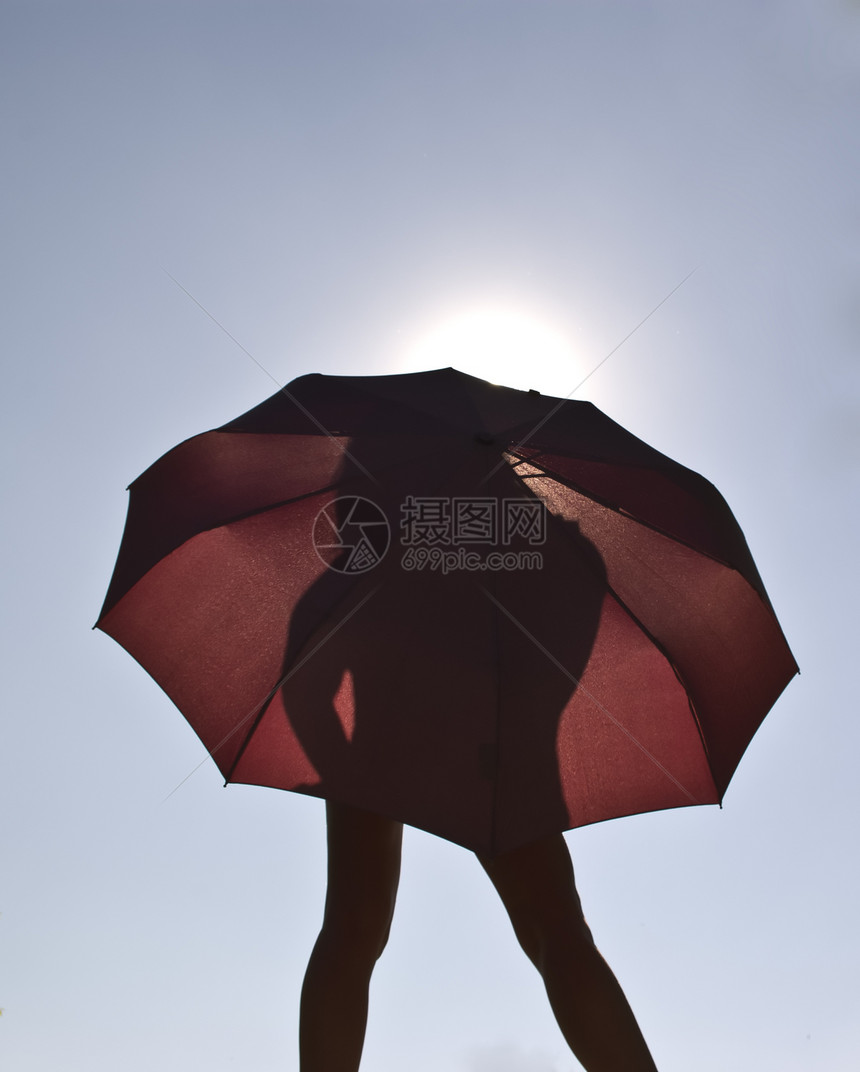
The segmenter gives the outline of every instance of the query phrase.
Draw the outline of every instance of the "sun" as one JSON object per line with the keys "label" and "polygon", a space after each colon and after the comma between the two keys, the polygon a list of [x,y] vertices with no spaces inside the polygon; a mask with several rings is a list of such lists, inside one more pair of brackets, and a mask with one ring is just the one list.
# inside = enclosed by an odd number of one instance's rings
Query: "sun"
{"label": "sun", "polygon": [[510,308],[486,306],[462,311],[441,320],[418,337],[406,353],[405,360],[410,371],[428,370],[449,366],[497,384],[523,389],[532,389],[564,397],[575,388],[581,376],[582,364],[577,358],[571,341],[564,333],[531,314]]}

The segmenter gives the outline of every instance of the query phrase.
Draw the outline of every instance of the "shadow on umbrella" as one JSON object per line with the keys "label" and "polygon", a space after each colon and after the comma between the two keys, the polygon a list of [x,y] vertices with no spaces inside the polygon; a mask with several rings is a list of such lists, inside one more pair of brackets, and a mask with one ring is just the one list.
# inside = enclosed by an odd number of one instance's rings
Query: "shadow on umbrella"
{"label": "shadow on umbrella", "polygon": [[[282,676],[287,680],[274,704],[289,721],[319,780],[302,788],[331,800],[357,805],[491,852],[566,828],[571,822],[560,779],[557,749],[559,723],[590,657],[606,590],[602,558],[573,522],[550,519],[537,569],[473,570],[405,569],[399,547],[359,585],[333,570],[324,573],[296,604]],[[511,497],[527,494],[506,470],[495,479]],[[497,601],[516,619],[512,622],[498,609]]]}

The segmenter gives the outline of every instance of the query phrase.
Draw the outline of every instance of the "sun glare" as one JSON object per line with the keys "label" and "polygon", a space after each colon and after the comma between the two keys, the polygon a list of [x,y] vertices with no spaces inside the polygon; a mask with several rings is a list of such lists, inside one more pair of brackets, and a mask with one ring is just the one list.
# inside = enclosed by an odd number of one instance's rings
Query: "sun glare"
{"label": "sun glare", "polygon": [[427,370],[449,366],[491,382],[521,389],[535,388],[543,393],[565,396],[574,389],[581,375],[581,363],[576,359],[572,344],[560,333],[529,314],[498,308],[482,308],[464,312],[443,321],[419,338],[406,356],[409,370]]}

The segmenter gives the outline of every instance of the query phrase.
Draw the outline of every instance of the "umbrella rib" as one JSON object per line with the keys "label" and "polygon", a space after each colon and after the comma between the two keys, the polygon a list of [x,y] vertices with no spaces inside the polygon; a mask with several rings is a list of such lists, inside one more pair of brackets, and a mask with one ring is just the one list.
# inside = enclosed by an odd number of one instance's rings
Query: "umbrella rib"
{"label": "umbrella rib", "polygon": [[266,502],[229,517],[216,519],[206,526],[202,525],[194,531],[190,539],[194,538],[202,533],[212,531],[256,517],[324,494],[333,491],[338,490],[345,485],[334,482],[327,485],[284,499],[273,502]]}
{"label": "umbrella rib", "polygon": [[[627,519],[664,537],[736,572],[741,572],[731,563],[659,526],[635,515],[609,500],[542,465],[533,458],[526,458],[516,455],[521,461],[540,470],[540,474]],[[538,474],[516,475],[524,483],[538,476]],[[507,451],[513,455],[515,447]],[[635,468],[649,469],[648,465]]]}
{"label": "umbrella rib", "polygon": [[490,820],[490,839],[491,851],[495,852],[496,848],[498,805],[500,781],[502,737],[501,728],[501,695],[502,691],[501,676],[501,660],[500,639],[496,616],[493,616],[493,638],[496,662],[496,671],[495,675],[496,687],[495,750],[493,758],[495,763]]}
{"label": "umbrella rib", "polygon": [[108,605],[108,599],[112,593],[110,585],[106,598],[93,629],[101,627],[100,623],[132,590],[150,571],[160,561],[205,533],[212,532],[302,501],[335,490],[340,486],[336,482],[323,487],[271,503],[267,502],[228,517],[218,517],[208,523],[201,523],[188,534],[182,535],[176,543],[164,548],[159,559],[146,568],[126,589],[121,596],[116,596]]}
{"label": "umbrella rib", "polygon": [[481,586],[486,595],[498,608],[577,688],[581,690],[610,721],[694,804],[701,803],[657,758],[637,737],[622,724],[590,690],[583,686],[581,681],[566,668],[486,587]]}
{"label": "umbrella rib", "polygon": [[162,801],[163,804],[210,758],[214,760],[214,754],[253,718],[255,720],[230,768],[225,780],[225,785],[229,783],[230,779],[258,725],[275,695],[293,675],[315,655],[346,623],[380,589],[378,585],[369,592],[308,652],[283,675],[265,697],[252,708],[211,750],[207,750],[207,755],[187,776],[180,781]]}
{"label": "umbrella rib", "polygon": [[[303,493],[273,502],[267,502],[226,518],[220,518],[194,532],[191,538],[203,532],[214,530],[258,516],[274,510],[310,499],[332,491],[349,491],[350,487],[358,478],[353,475],[348,480],[336,479],[328,484]],[[426,454],[409,460],[409,464],[440,456],[438,449],[432,449]],[[397,468],[398,463],[394,462],[386,468],[386,472]],[[376,483],[380,483],[379,479],[373,478]],[[455,457],[453,449],[450,453]],[[440,476],[440,482],[445,476]]]}
{"label": "umbrella rib", "polygon": [[[663,656],[686,693],[691,716],[695,725],[703,752],[710,768],[709,748],[700,721],[683,676],[676,663],[664,645],[644,622],[636,615],[614,587],[605,579],[607,590],[610,596],[642,633],[647,636],[650,642]],[[719,563],[728,569],[737,572],[731,565],[681,540],[670,536],[655,526],[640,520],[606,502],[606,507],[626,518],[676,542],[680,545],[687,547],[694,552]],[[648,560],[632,552],[628,552],[643,569],[647,570],[662,583],[672,586],[672,582],[664,575],[655,570]],[[574,485],[573,490],[585,495]],[[604,503],[595,496],[594,501]],[[529,477],[522,477],[524,482]]]}
{"label": "umbrella rib", "polygon": [[[678,666],[663,644],[632,610],[612,586],[607,583],[607,590],[611,597],[643,634],[647,636],[652,645],[662,654],[687,696],[687,703],[698,734],[703,754],[708,764],[708,768],[715,785],[716,781],[711,765],[708,742],[705,736],[688,687]],[[646,562],[635,555],[638,562],[661,580],[665,582],[666,578],[659,574]]]}

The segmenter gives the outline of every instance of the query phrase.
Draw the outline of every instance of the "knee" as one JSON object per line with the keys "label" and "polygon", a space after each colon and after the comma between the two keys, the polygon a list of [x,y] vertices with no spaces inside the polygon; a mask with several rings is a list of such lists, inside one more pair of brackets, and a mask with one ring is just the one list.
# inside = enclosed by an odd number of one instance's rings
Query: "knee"
{"label": "knee", "polygon": [[520,944],[531,960],[540,968],[552,957],[577,958],[595,947],[583,914],[568,850],[562,835],[555,835],[495,858],[480,860],[501,898]]}
{"label": "knee", "polygon": [[549,906],[545,904],[521,903],[507,907],[514,931],[520,945],[531,961],[540,969],[550,960],[557,956],[576,959],[594,948],[592,935],[578,904],[570,903],[563,906]]}
{"label": "knee", "polygon": [[388,942],[393,914],[393,906],[383,902],[369,902],[354,901],[346,905],[327,906],[323,922],[320,940],[346,953],[354,960],[363,964],[372,965],[380,957]]}

